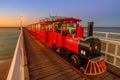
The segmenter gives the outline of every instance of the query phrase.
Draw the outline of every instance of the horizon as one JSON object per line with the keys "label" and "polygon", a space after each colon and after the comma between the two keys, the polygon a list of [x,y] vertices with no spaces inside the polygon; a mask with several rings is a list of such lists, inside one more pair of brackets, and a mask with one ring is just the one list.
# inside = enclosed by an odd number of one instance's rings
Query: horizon
{"label": "horizon", "polygon": [[[0,26],[0,28],[20,28],[22,26]],[[98,27],[96,28],[103,28],[101,27],[105,28],[108,28],[108,26],[99,26],[94,26],[94,28]],[[115,26],[114,28],[118,28],[120,27],[120,26]],[[88,27],[86,26],[81,26],[86,28]],[[113,28],[112,26],[109,26],[109,27]],[[22,27],[26,27],[28,26],[24,26]]]}
{"label": "horizon", "polygon": [[15,0],[1,0],[0,7],[1,12],[0,17],[0,26],[3,27],[7,27],[12,26],[10,27],[16,26],[20,26],[20,16],[23,16],[24,18],[24,24],[22,25],[26,26],[30,24],[38,22],[39,20],[50,16],[50,15],[55,16],[60,16],[73,17],[78,18],[82,20],[82,22],[80,22],[80,25],[85,26],[87,26],[87,22],[92,21],[95,23],[95,27],[99,26],[104,27],[120,27],[120,4],[119,6],[120,0],[102,0],[98,1],[94,0],[88,1],[90,0],[80,0],[82,1],[76,0],[67,0],[63,1],[55,0],[52,1],[48,0],[41,1],[35,0],[37,1],[19,0],[21,1]]}

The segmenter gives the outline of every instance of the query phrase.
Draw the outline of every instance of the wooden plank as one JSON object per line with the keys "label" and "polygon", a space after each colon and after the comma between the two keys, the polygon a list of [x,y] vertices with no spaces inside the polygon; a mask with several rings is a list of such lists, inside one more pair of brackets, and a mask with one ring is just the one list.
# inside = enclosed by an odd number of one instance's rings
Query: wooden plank
{"label": "wooden plank", "polygon": [[41,73],[37,72],[39,73],[31,75],[34,77],[30,77],[36,79],[41,79],[47,77],[51,75],[57,74],[65,71],[65,70],[69,70],[70,69],[62,68],[64,69],[54,70],[47,71],[45,70],[46,71],[41,71]]}
{"label": "wooden plank", "polygon": [[41,78],[44,80],[48,80],[46,79],[52,80],[59,76],[63,74],[68,73],[72,71],[71,69],[67,69],[65,70],[60,72],[56,74],[51,75],[47,77]]}
{"label": "wooden plank", "polygon": [[63,64],[64,63],[60,64],[57,63],[55,64],[56,63],[52,64],[48,63],[50,64],[47,64],[43,65],[45,64],[37,66],[36,64],[37,67],[33,68],[34,67],[28,69],[32,70],[30,71],[34,70],[44,68],[55,65],[59,66]]}
{"label": "wooden plank", "polygon": [[55,78],[55,79],[60,80],[65,80],[63,79],[71,80],[71,77],[75,74],[77,73],[73,71],[74,72],[68,72],[60,75],[56,77]]}

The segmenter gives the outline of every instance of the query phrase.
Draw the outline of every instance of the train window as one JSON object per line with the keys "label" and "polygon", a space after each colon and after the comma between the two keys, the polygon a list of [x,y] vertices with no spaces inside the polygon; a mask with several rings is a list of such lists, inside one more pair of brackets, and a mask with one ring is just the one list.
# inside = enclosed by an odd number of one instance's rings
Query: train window
{"label": "train window", "polygon": [[54,24],[54,30],[57,31],[58,29],[58,25],[56,24]]}
{"label": "train window", "polygon": [[51,31],[52,29],[52,25],[47,25],[46,28],[47,31]]}
{"label": "train window", "polygon": [[69,24],[68,25],[68,26],[70,34],[74,34],[75,33],[76,25],[76,24],[71,23]]}
{"label": "train window", "polygon": [[49,27],[50,26],[46,25],[46,31],[49,31]]}
{"label": "train window", "polygon": [[53,24],[49,25],[49,30],[52,30],[52,25]]}
{"label": "train window", "polygon": [[38,32],[38,24],[36,24],[36,29]]}
{"label": "train window", "polygon": [[40,24],[38,24],[38,30],[40,30]]}
{"label": "train window", "polygon": [[39,24],[36,24],[36,30],[39,31]]}
{"label": "train window", "polygon": [[67,27],[71,28],[75,28],[76,26],[76,24],[71,23],[67,25],[69,26]]}
{"label": "train window", "polygon": [[43,32],[44,30],[44,26],[42,24],[41,29]]}
{"label": "train window", "polygon": [[63,24],[62,27],[63,33],[64,35],[69,33],[69,29],[67,25],[65,24]]}

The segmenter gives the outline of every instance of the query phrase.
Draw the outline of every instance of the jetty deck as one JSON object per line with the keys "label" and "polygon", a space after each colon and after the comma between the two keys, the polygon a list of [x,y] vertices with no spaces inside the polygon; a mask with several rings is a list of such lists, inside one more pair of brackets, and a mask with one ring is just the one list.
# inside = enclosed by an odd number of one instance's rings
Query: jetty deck
{"label": "jetty deck", "polygon": [[87,77],[86,77],[73,69],[67,64],[57,56],[56,56],[54,51],[53,51],[48,47],[47,47],[41,42],[29,33],[28,32],[24,30],[24,38],[26,51],[27,61],[28,62],[27,67],[28,65],[29,79],[32,80],[87,80]]}

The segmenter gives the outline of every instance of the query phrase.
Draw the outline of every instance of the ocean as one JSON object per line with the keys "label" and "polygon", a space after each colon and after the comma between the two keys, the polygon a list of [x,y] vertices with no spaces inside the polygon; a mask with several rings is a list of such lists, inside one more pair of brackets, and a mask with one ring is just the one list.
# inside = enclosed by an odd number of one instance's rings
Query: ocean
{"label": "ocean", "polygon": [[0,60],[3,59],[13,56],[13,55],[16,45],[19,35],[20,31],[19,28],[0,28]]}

